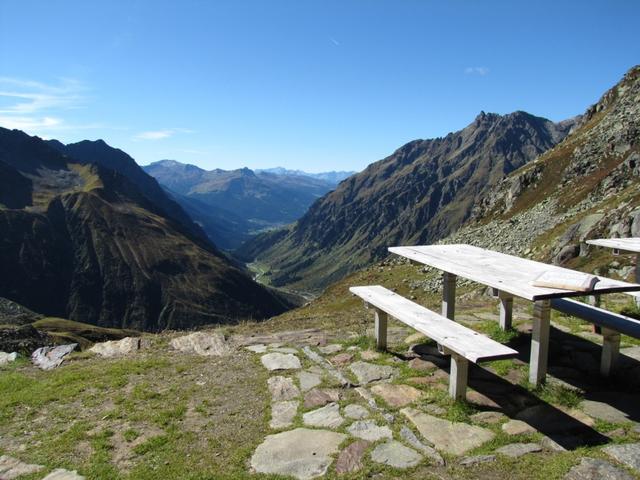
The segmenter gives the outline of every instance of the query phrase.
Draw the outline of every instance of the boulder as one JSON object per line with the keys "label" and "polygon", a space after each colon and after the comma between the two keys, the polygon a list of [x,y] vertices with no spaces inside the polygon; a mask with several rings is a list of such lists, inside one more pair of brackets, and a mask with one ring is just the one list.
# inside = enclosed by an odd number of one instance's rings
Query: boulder
{"label": "boulder", "polygon": [[0,366],[3,366],[16,360],[18,356],[17,352],[8,353],[0,351]]}
{"label": "boulder", "polygon": [[191,334],[172,339],[170,343],[171,347],[182,352],[187,353],[195,354],[203,356],[225,356],[230,354],[233,350],[232,346],[228,343],[223,335],[215,333],[200,332],[196,332]]}
{"label": "boulder", "polygon": [[102,357],[115,357],[129,354],[138,351],[141,347],[141,339],[134,337],[127,337],[121,340],[97,343],[88,350]]}
{"label": "boulder", "polygon": [[85,480],[85,477],[78,474],[77,471],[71,471],[63,469],[56,469],[50,473],[45,477],[41,480]]}
{"label": "boulder", "polygon": [[43,370],[48,370],[53,369],[61,365],[64,359],[79,345],[76,343],[52,347],[41,347],[32,353],[31,357],[33,364],[42,369]]}
{"label": "boulder", "polygon": [[268,370],[273,371],[279,370],[300,369],[302,368],[299,358],[293,354],[286,354],[274,352],[262,355],[261,362]]}

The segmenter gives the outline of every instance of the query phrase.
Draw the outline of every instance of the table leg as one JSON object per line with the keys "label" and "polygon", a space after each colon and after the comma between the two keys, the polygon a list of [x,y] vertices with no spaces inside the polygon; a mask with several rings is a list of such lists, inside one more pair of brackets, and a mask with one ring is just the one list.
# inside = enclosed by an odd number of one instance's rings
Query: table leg
{"label": "table leg", "polygon": [[457,279],[456,275],[444,271],[443,276],[443,289],[442,312],[442,316],[454,321],[455,313],[455,302],[456,280]]}
{"label": "table leg", "polygon": [[388,317],[387,313],[377,308],[375,310],[375,323],[376,345],[377,350],[386,350],[387,344],[387,329]]}
{"label": "table leg", "polygon": [[541,385],[545,380],[547,371],[549,343],[550,321],[550,300],[537,300],[534,304],[530,362],[529,371],[529,382],[535,386]]}
{"label": "table leg", "polygon": [[[636,283],[640,283],[640,253],[636,255],[635,281]],[[639,308],[640,306],[640,292],[636,292],[635,299],[636,304]]]}
{"label": "table leg", "polygon": [[616,331],[603,327],[601,331],[603,338],[601,365],[600,371],[603,377],[608,377],[610,374],[619,354],[620,342],[620,333]]}
{"label": "table leg", "polygon": [[511,329],[512,325],[513,300],[513,296],[510,295],[503,292],[499,292],[498,297],[500,301],[500,325],[501,329],[506,330]]}

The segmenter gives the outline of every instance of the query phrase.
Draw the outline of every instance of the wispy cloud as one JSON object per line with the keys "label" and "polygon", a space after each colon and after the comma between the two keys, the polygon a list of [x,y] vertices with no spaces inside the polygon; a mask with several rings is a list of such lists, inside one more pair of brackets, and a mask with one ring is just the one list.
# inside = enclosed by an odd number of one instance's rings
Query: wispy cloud
{"label": "wispy cloud", "polygon": [[329,41],[336,46],[340,46],[342,44],[339,41],[332,37],[329,37]]}
{"label": "wispy cloud", "polygon": [[168,129],[164,129],[148,131],[141,132],[134,136],[134,140],[149,140],[153,141],[165,139],[170,137],[178,133],[193,133],[193,131],[189,129],[179,128],[170,128]]}
{"label": "wispy cloud", "polygon": [[489,72],[490,71],[488,67],[485,67],[481,66],[479,67],[469,67],[465,68],[464,73],[467,75],[473,75],[486,76]]}
{"label": "wispy cloud", "polygon": [[9,77],[0,77],[0,125],[6,128],[26,130],[30,133],[46,137],[57,132],[65,130],[76,130],[100,127],[96,124],[74,125],[69,123],[63,118],[66,111],[83,108],[86,101],[87,88],[77,80],[64,77],[54,84],[49,84],[31,80]]}

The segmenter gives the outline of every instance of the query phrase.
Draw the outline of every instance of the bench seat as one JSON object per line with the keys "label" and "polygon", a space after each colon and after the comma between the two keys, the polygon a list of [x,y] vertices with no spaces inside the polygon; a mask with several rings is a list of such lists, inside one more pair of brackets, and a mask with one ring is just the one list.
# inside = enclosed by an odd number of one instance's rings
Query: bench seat
{"label": "bench seat", "polygon": [[465,398],[465,393],[467,378],[467,361],[477,362],[517,357],[518,352],[462,325],[411,301],[381,286],[351,286],[350,291],[376,309],[376,331],[377,345],[379,349],[386,349],[386,315],[390,315],[437,342],[443,353],[452,355],[450,394],[456,399]]}

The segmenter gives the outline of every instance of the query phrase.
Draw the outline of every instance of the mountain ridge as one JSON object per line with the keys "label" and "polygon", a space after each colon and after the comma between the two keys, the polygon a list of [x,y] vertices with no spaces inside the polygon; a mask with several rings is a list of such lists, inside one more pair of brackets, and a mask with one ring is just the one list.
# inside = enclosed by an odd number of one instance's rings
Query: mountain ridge
{"label": "mountain ridge", "polygon": [[519,111],[504,115],[481,113],[464,129],[439,138],[409,142],[384,159],[373,163],[361,172],[343,181],[336,189],[314,203],[306,214],[284,232],[265,233],[248,242],[236,254],[247,262],[255,260],[271,268],[269,279],[273,285],[317,291],[348,273],[385,257],[387,246],[402,243],[430,243],[451,233],[470,217],[475,201],[512,171],[534,159],[568,134],[576,120],[570,120],[557,124],[541,117]]}

